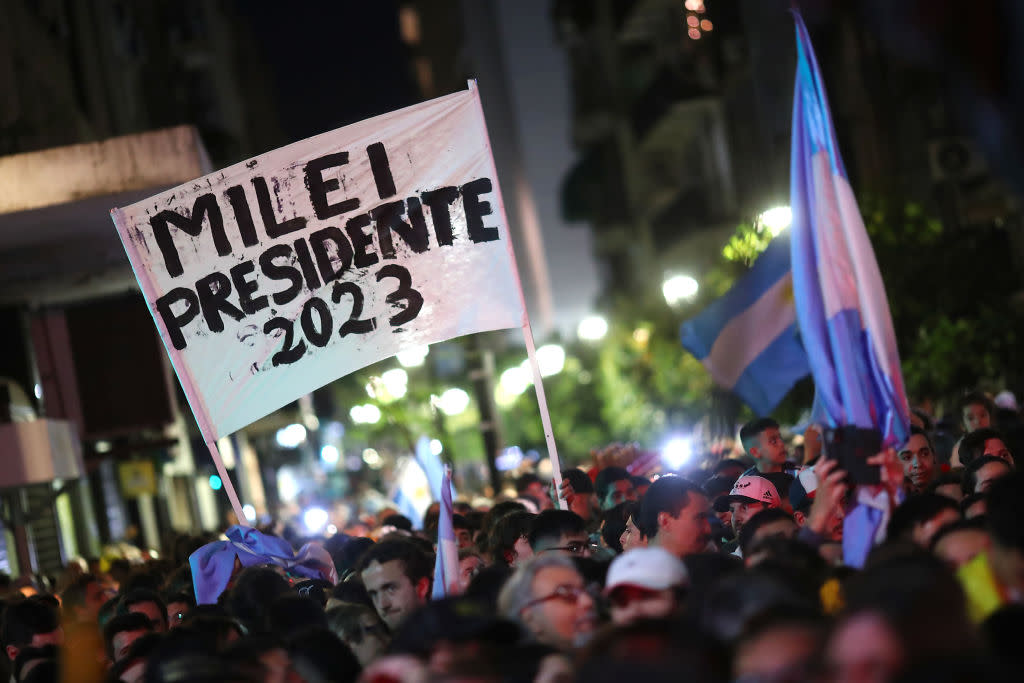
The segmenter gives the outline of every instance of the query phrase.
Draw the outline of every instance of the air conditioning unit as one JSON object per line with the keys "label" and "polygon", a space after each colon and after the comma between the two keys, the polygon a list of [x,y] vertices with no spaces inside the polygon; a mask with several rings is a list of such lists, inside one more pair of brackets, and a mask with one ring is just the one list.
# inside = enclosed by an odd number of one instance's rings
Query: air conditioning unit
{"label": "air conditioning unit", "polygon": [[987,164],[972,142],[965,138],[953,137],[931,141],[928,146],[929,164],[933,182],[960,182],[988,174]]}

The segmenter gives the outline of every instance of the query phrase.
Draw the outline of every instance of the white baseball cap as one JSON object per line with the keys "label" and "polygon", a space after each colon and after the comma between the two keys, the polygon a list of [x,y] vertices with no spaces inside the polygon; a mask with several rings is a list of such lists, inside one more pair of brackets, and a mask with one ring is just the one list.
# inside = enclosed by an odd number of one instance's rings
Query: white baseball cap
{"label": "white baseball cap", "polygon": [[779,507],[781,503],[781,497],[775,484],[768,478],[759,474],[741,476],[735,483],[729,495],[718,498],[714,504],[714,509],[719,512],[728,511],[731,502],[759,502],[771,507]]}
{"label": "white baseball cap", "polygon": [[663,590],[671,587],[690,584],[686,566],[676,557],[661,547],[643,547],[630,550],[616,557],[611,563],[608,570],[605,589],[606,594],[621,586],[636,586],[652,590]]}

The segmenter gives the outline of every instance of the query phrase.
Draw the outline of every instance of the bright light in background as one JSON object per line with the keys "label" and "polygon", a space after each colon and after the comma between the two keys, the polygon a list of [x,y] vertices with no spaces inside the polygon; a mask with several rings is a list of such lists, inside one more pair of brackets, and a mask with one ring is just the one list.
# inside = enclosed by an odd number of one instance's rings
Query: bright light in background
{"label": "bright light in background", "polygon": [[372,404],[366,404],[353,406],[350,410],[350,416],[353,421],[358,424],[376,424],[381,418],[381,412],[379,408]]}
{"label": "bright light in background", "polygon": [[450,388],[441,394],[436,403],[439,409],[447,416],[453,416],[463,413],[468,407],[470,402],[470,398],[467,392],[459,388]]}
{"label": "bright light in background", "polygon": [[97,453],[106,453],[112,451],[112,445],[110,441],[101,440],[96,442],[94,448]]}
{"label": "bright light in background", "polygon": [[256,512],[254,506],[250,504],[245,504],[242,509],[243,514],[248,521],[252,522],[256,520]]}
{"label": "bright light in background", "polygon": [[431,454],[435,456],[439,456],[443,451],[443,447],[442,442],[436,439],[432,439],[430,442],[430,450]]}
{"label": "bright light in background", "polygon": [[37,400],[42,398],[42,388],[41,384],[37,383],[34,386],[34,394]]}
{"label": "bright light in background", "polygon": [[380,378],[383,385],[390,397],[394,399],[400,399],[406,395],[408,382],[408,374],[403,368],[394,368],[383,373]]}
{"label": "bright light in background", "polygon": [[305,525],[310,532],[316,533],[324,528],[328,521],[328,514],[326,510],[314,507],[306,510],[303,515],[303,520]]}
{"label": "bright light in background", "polygon": [[276,431],[276,440],[279,446],[283,448],[295,448],[302,444],[306,439],[307,433],[306,429],[302,424],[294,423]]}
{"label": "bright light in background", "polygon": [[560,373],[564,367],[565,359],[565,352],[562,346],[554,344],[548,344],[537,349],[536,354],[538,364],[540,368],[540,372],[543,377],[548,377]]}
{"label": "bright light in background", "polygon": [[209,484],[212,489],[216,491],[221,489],[223,485],[221,478],[217,475],[210,475],[209,480]]}
{"label": "bright light in background", "polygon": [[404,367],[409,368],[422,366],[429,352],[429,346],[424,345],[408,348],[398,353],[396,357],[399,363]]}
{"label": "bright light in background", "polygon": [[338,462],[340,455],[338,448],[329,444],[321,447],[320,456],[322,461],[327,464],[333,465]]}
{"label": "bright light in background", "polygon": [[687,275],[675,275],[665,280],[662,285],[662,291],[665,299],[670,306],[674,306],[693,298],[699,290],[699,284],[694,278]]}
{"label": "bright light in background", "polygon": [[371,448],[366,448],[362,454],[362,459],[366,464],[368,466],[373,469],[379,469],[383,464],[383,459],[375,449]]}
{"label": "bright light in background", "polygon": [[791,225],[792,219],[792,212],[790,206],[779,206],[766,210],[757,217],[757,224],[762,229],[767,229],[773,238]]}
{"label": "bright light in background", "polygon": [[329,524],[326,529],[326,533],[331,536],[332,536],[338,533],[338,529],[336,525],[332,524]]}
{"label": "bright light in background", "polygon": [[668,467],[673,470],[678,469],[687,463],[692,456],[693,452],[691,440],[689,438],[677,437],[668,441],[662,449],[661,454],[663,460]]}
{"label": "bright light in background", "polygon": [[594,315],[583,319],[579,324],[577,330],[577,334],[580,339],[587,341],[597,341],[605,337],[609,328],[607,320],[601,316]]}
{"label": "bright light in background", "polygon": [[282,502],[292,502],[297,496],[299,492],[299,485],[293,473],[290,468],[281,468],[278,472],[277,477],[278,493]]}
{"label": "bright light in background", "polygon": [[532,374],[529,369],[521,366],[517,366],[506,370],[500,375],[498,384],[499,396],[503,395],[510,398],[509,403],[524,392],[532,382]]}

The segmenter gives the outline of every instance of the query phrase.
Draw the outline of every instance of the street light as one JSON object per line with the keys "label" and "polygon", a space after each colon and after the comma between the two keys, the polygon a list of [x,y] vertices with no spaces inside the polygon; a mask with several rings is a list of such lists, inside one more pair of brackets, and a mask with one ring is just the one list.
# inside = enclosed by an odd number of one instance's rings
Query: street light
{"label": "street light", "polygon": [[767,229],[773,238],[784,230],[789,227],[792,221],[792,212],[790,206],[778,206],[769,209],[761,213],[757,218],[757,223],[762,230]]}
{"label": "street light", "polygon": [[605,337],[609,328],[607,320],[601,316],[593,315],[585,318],[578,324],[577,333],[579,338],[586,341],[598,341]]}
{"label": "street light", "polygon": [[662,449],[661,453],[663,461],[670,469],[677,470],[688,462],[691,458],[693,454],[693,449],[691,440],[683,437],[677,437],[668,441]]}
{"label": "street light", "polygon": [[354,423],[359,424],[376,424],[381,418],[381,412],[379,408],[372,404],[354,405],[350,410],[350,416]]}
{"label": "street light", "polygon": [[441,394],[436,403],[439,409],[446,415],[450,417],[464,412],[468,407],[470,402],[470,398],[467,392],[459,388],[450,388]]}
{"label": "street light", "polygon": [[671,306],[675,306],[696,296],[699,289],[699,284],[694,278],[687,275],[675,275],[665,280],[662,285],[662,291],[667,303]]}
{"label": "street light", "polygon": [[565,352],[562,346],[554,344],[548,344],[540,347],[536,351],[536,357],[542,378],[552,376],[561,372],[564,367],[565,359]]}
{"label": "street light", "polygon": [[399,363],[404,367],[410,368],[422,366],[424,363],[429,351],[429,345],[411,347],[400,352],[396,356]]}

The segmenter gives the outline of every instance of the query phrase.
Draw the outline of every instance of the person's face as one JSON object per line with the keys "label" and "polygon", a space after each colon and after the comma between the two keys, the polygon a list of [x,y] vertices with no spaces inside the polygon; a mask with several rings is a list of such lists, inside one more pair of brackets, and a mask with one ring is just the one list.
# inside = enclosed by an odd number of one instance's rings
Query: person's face
{"label": "person's face", "polygon": [[545,547],[538,549],[542,552],[560,552],[568,555],[572,555],[582,557],[591,557],[589,538],[585,533],[579,533],[573,533],[563,534],[558,538],[556,542],[551,542]]}
{"label": "person's face", "polygon": [[526,536],[523,535],[516,539],[513,549],[513,556],[510,562],[510,566],[519,566],[534,555],[533,551]]}
{"label": "person's face", "polygon": [[1013,457],[1006,445],[1001,439],[997,438],[986,439],[984,446],[984,451],[983,455],[997,457],[1007,462],[1012,465],[1014,461]]}
{"label": "person's face", "polygon": [[730,503],[731,522],[734,532],[738,535],[742,527],[748,519],[766,507],[764,503],[753,501],[734,501]]}
{"label": "person's face", "polygon": [[155,632],[163,632],[167,630],[167,621],[166,614],[156,603],[150,602],[142,602],[129,606],[129,613],[140,613],[146,616],[149,620]]}
{"label": "person's face", "polygon": [[532,632],[539,642],[559,648],[566,648],[582,643],[592,632],[595,626],[594,601],[584,589],[583,579],[575,570],[562,567],[548,567],[537,572],[532,585],[533,601],[523,611],[521,616],[526,627]]}
{"label": "person's face", "polygon": [[987,492],[994,481],[1010,473],[1011,469],[1008,465],[1001,461],[999,462],[990,462],[980,467],[977,471],[975,479],[975,493]]}
{"label": "person's face", "polygon": [[767,630],[758,636],[739,645],[734,661],[734,680],[781,681],[806,680],[810,678],[808,668],[819,647],[818,637],[813,629],[796,625],[786,625]]}
{"label": "person's face", "polygon": [[609,509],[620,503],[628,500],[633,501],[637,500],[635,490],[631,481],[627,479],[622,479],[613,483],[612,487],[608,491],[602,504],[603,509]]}
{"label": "person's face", "polygon": [[959,531],[948,533],[939,540],[934,549],[934,554],[951,566],[954,570],[960,568],[982,552],[988,550],[991,544],[989,536],[983,530],[965,529]]}
{"label": "person's face", "polygon": [[921,491],[933,480],[936,474],[934,454],[926,438],[919,434],[913,434],[905,446],[899,451],[898,455],[902,465],[905,477],[909,480],[914,491]]}
{"label": "person's face", "polygon": [[627,520],[626,526],[619,540],[624,553],[634,548],[647,546],[647,539],[643,536],[633,520],[631,515]]}
{"label": "person's face", "polygon": [[120,661],[127,653],[133,643],[141,637],[151,631],[144,629],[129,631],[123,631],[115,634],[112,640],[112,648],[114,656],[114,663]]}
{"label": "person's face", "polygon": [[184,617],[189,612],[189,605],[184,602],[172,602],[167,604],[167,621],[169,630],[180,626]]}
{"label": "person's face", "polygon": [[609,604],[610,612],[613,623],[620,626],[631,623],[640,619],[656,619],[669,617],[674,613],[678,605],[673,589],[656,590],[635,586],[624,585],[615,588],[609,596]]}
{"label": "person's face", "polygon": [[965,519],[972,519],[979,516],[985,515],[987,512],[987,501],[983,498],[977,500],[963,511],[963,515]]}
{"label": "person's face", "polygon": [[393,632],[417,608],[424,604],[429,584],[426,579],[421,579],[415,586],[405,574],[400,560],[391,560],[383,563],[373,561],[363,570],[361,575],[367,591],[380,617]]}
{"label": "person's face", "polygon": [[[799,528],[793,520],[782,519],[765,524],[758,528],[751,540],[751,547],[756,547],[762,540],[772,537],[777,537],[794,538],[798,532]],[[744,559],[747,566],[753,566],[763,559],[763,555],[754,554],[750,557],[745,557]]]}
{"label": "person's face", "polygon": [[474,556],[469,556],[459,561],[459,585],[462,592],[466,590],[472,580],[484,565],[483,561],[480,557]]}
{"label": "person's face", "polygon": [[861,613],[851,617],[836,630],[827,646],[825,655],[827,673],[826,680],[847,683],[883,683],[892,679],[902,667],[904,656],[899,636],[891,629],[879,615],[872,613]]}
{"label": "person's face", "polygon": [[962,415],[962,419],[965,431],[970,432],[980,429],[990,427],[991,418],[985,406],[981,404],[969,404],[963,408]]}
{"label": "person's face", "polygon": [[759,435],[759,448],[756,457],[761,460],[764,460],[774,466],[779,466],[784,465],[788,457],[785,443],[778,428],[768,428]]}
{"label": "person's face", "polygon": [[551,509],[553,505],[548,492],[548,487],[541,482],[533,482],[525,489],[525,494],[537,500],[541,510],[546,509]]}
{"label": "person's face", "polygon": [[580,516],[585,522],[589,522],[592,518],[595,498],[595,494],[590,493],[584,494],[575,494],[569,506],[570,510]]}
{"label": "person's face", "polygon": [[360,626],[359,631],[344,635],[343,640],[349,647],[364,668],[381,654],[387,646],[388,639],[379,622],[370,616],[363,616],[360,620]]}
{"label": "person's face", "polygon": [[659,544],[671,553],[680,558],[704,551],[710,539],[711,531],[709,520],[709,504],[707,498],[701,494],[690,491],[688,503],[680,512],[678,516],[673,517],[666,512],[659,513]]}
{"label": "person's face", "polygon": [[928,548],[932,538],[938,530],[947,525],[960,519],[960,515],[957,511],[950,509],[944,509],[939,514],[923,523],[916,526],[913,531],[912,536],[914,542],[924,548]]}
{"label": "person's face", "polygon": [[458,549],[463,549],[473,545],[473,540],[471,530],[464,528],[454,528],[456,544]]}

